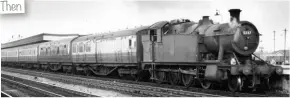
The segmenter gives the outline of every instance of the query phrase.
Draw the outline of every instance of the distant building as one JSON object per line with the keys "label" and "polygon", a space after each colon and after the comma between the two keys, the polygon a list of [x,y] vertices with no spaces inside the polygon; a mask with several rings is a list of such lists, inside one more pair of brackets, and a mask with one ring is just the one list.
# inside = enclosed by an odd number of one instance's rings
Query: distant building
{"label": "distant building", "polygon": [[277,65],[282,65],[289,64],[289,58],[290,50],[286,50],[286,58],[284,63],[284,50],[277,50],[279,51],[275,51],[270,54],[269,54],[265,56],[267,58],[264,60],[271,62],[275,61]]}
{"label": "distant building", "polygon": [[39,34],[37,35],[31,36],[27,38],[22,39],[11,42],[6,43],[2,44],[1,45],[1,49],[10,48],[20,46],[31,44],[39,43],[44,42],[55,40],[65,39],[66,38],[70,38],[78,36],[81,36],[78,34],[55,34],[45,33],[41,33],[43,34]]}

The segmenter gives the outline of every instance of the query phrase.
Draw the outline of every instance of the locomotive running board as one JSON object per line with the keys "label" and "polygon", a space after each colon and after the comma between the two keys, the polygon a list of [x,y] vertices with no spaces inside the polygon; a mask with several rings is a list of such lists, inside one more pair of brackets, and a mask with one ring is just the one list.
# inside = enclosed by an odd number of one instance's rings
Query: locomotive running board
{"label": "locomotive running board", "polygon": [[93,68],[90,67],[92,66],[88,66],[88,67],[95,75],[99,75],[106,76],[110,74],[118,68],[119,67],[116,67],[111,70],[107,73],[106,74],[102,73],[95,72]]}

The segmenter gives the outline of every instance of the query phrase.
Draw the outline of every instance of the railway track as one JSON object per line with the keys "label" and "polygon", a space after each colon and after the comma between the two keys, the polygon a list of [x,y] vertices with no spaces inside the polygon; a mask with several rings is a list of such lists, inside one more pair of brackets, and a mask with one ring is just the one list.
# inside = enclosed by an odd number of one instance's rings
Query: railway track
{"label": "railway track", "polygon": [[[28,89],[26,90],[29,90],[42,94],[47,97],[64,97],[64,96],[50,91],[46,90],[36,87],[29,85],[19,82],[6,78],[1,77],[1,81],[4,82],[8,82],[14,85],[18,85],[16,86],[21,87]],[[8,96],[9,96],[7,93],[5,94]],[[12,97],[11,94],[10,96]]]}
{"label": "railway track", "polygon": [[[215,90],[210,89],[208,90],[197,88],[193,88],[195,87],[188,88],[181,86],[175,86],[164,84],[159,84],[147,82],[137,82],[126,80],[115,79],[111,78],[97,77],[90,77],[79,75],[66,74],[62,73],[57,73],[57,76],[55,73],[51,72],[47,72],[37,71],[33,70],[31,74],[30,70],[29,70],[10,68],[5,67],[1,69],[3,70],[4,69],[9,71],[20,72],[31,75],[36,74],[41,77],[51,77],[55,76],[60,78],[64,76],[71,78],[67,81],[66,78],[60,80],[65,82],[72,83],[76,83],[82,85],[87,85],[91,87],[103,88],[107,89],[116,90],[121,92],[125,92],[134,94],[138,96],[142,95],[143,96],[177,96],[175,97],[182,96],[194,96],[201,97],[208,96],[213,97],[222,96],[226,96],[257,97],[278,96],[284,96],[285,98],[285,95],[275,94],[260,94],[246,93],[234,92]],[[83,81],[81,82],[76,82],[78,81]],[[102,84],[100,85],[95,85],[97,84]],[[126,89],[126,88],[130,88],[131,89]],[[204,93],[199,93],[199,92],[203,92]],[[59,79],[54,79],[57,80]]]}
{"label": "railway track", "polygon": [[[2,74],[1,79],[1,80],[3,84],[3,81],[6,86],[9,85],[9,86],[18,90],[19,89],[23,91],[25,92],[23,93],[32,93],[30,92],[36,93],[29,96],[33,97],[86,97],[84,96],[96,97],[96,96],[79,92],[66,89],[54,86],[54,85],[45,84],[37,82],[31,81],[32,80],[23,79],[16,77],[6,75]],[[16,94],[16,95],[12,97],[24,97],[20,94],[21,95]]]}
{"label": "railway track", "polygon": [[28,70],[6,68],[2,68],[2,70],[12,72],[30,75],[40,77],[46,78],[50,79],[67,83],[71,83],[75,84],[84,85],[92,87],[108,89],[112,90],[119,91],[127,93],[131,93],[137,95],[144,96],[173,97],[221,97],[220,95],[210,94],[197,92],[193,92],[180,90],[172,89],[168,88],[156,87],[144,85],[134,84],[123,83],[114,81],[110,81],[91,79],[85,78],[72,76],[62,75],[49,73],[41,72],[30,71]]}
{"label": "railway track", "polygon": [[13,97],[9,94],[3,91],[1,91],[1,97],[11,97],[9,98]]}

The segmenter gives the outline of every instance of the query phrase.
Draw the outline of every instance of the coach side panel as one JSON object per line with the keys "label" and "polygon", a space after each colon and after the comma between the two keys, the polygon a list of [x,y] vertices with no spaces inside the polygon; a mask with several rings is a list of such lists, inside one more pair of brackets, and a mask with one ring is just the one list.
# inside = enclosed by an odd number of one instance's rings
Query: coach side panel
{"label": "coach side panel", "polygon": [[137,50],[137,46],[136,35],[129,35],[127,36],[115,37],[111,38],[107,38],[99,40],[98,39],[96,43],[97,61],[99,63],[137,63],[137,56],[136,54]]}
{"label": "coach side panel", "polygon": [[74,63],[96,63],[95,52],[95,41],[93,40],[81,40],[83,41],[73,42],[72,45],[72,59]]}
{"label": "coach side panel", "polygon": [[6,54],[7,52],[6,61],[9,62],[18,62],[18,48],[10,48],[5,50],[7,51]]}
{"label": "coach side panel", "polygon": [[37,59],[38,61],[37,57],[38,53],[37,55],[38,51],[38,45],[32,45],[34,46],[29,46],[19,47],[19,62],[35,63],[37,63]]}

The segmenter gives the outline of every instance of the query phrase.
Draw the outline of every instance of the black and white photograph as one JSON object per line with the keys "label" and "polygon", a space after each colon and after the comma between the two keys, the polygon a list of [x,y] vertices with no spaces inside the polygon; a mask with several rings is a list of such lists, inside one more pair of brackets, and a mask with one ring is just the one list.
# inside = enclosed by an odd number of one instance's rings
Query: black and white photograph
{"label": "black and white photograph", "polygon": [[290,98],[290,31],[290,0],[0,0],[1,61],[1,97],[121,97],[281,97]]}

